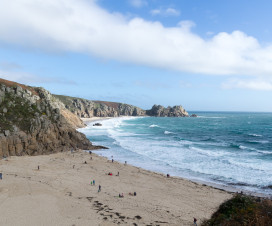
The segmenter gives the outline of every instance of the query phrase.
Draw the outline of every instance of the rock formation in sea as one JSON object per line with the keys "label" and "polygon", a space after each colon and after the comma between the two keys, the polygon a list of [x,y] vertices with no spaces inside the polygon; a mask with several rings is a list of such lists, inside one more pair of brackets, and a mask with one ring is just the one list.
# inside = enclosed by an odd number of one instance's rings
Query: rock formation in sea
{"label": "rock formation in sea", "polygon": [[83,126],[83,122],[65,108],[63,104],[46,90],[42,88],[35,88],[12,82],[6,80],[0,79],[0,157],[12,155],[36,155],[45,154],[69,150],[78,148],[83,149],[96,149],[100,147],[93,146],[91,142],[87,139],[85,135],[75,130],[76,126]]}
{"label": "rock formation in sea", "polygon": [[148,116],[165,117],[188,117],[189,115],[187,111],[181,106],[176,106],[170,107],[170,106],[166,108],[160,105],[153,105],[152,109],[151,110],[147,110],[146,113]]}

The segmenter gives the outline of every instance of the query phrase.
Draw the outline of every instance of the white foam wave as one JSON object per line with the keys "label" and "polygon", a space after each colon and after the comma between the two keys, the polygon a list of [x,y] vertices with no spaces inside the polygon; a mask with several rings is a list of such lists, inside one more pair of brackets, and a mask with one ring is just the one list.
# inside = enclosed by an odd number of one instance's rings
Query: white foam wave
{"label": "white foam wave", "polygon": [[272,151],[264,151],[259,150],[256,152],[260,153],[265,154],[272,154]]}
{"label": "white foam wave", "polygon": [[217,116],[219,117],[215,116],[209,116],[211,117],[207,116],[196,116],[199,118],[204,118],[217,119],[222,119],[227,117],[221,117]]}
{"label": "white foam wave", "polygon": [[167,134],[165,135],[170,134],[175,134],[172,132],[168,131],[164,131],[164,134]]}
{"label": "white foam wave", "polygon": [[226,153],[218,150],[214,150],[214,151],[202,149],[195,147],[190,147],[190,151],[191,150],[200,154],[203,155],[210,157],[216,157],[225,156]]}
{"label": "white foam wave", "polygon": [[151,128],[160,127],[157,125],[153,124],[149,126]]}
{"label": "white foam wave", "polygon": [[258,134],[249,134],[249,136],[258,137],[262,137],[262,135]]}

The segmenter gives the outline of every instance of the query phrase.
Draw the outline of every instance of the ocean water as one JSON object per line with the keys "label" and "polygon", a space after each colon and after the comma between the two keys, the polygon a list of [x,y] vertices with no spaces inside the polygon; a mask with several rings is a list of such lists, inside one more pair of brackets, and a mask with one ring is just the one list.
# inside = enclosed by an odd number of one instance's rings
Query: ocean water
{"label": "ocean water", "polygon": [[109,120],[99,121],[104,125],[100,127],[92,127],[93,122],[86,128],[80,129],[94,144],[109,147],[108,150],[97,151],[97,153],[111,159],[111,155],[117,161],[124,162],[150,170],[198,181],[231,187],[252,192],[256,192],[270,195],[272,192],[272,113],[237,113],[207,112],[195,112],[200,117],[194,118],[168,118],[146,117],[130,117],[114,118]]}

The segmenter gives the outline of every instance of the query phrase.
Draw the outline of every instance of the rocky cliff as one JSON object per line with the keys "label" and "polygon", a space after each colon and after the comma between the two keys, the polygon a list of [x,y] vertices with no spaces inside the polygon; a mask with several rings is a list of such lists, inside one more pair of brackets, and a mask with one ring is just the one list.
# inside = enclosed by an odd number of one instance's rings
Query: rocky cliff
{"label": "rocky cliff", "polygon": [[160,105],[154,105],[151,110],[144,110],[138,107],[131,105],[120,103],[100,101],[93,101],[80,98],[71,97],[59,95],[53,95],[58,99],[64,104],[65,108],[75,114],[79,117],[83,118],[98,117],[107,117],[130,116],[144,116],[167,117],[185,117],[189,116],[189,115],[182,106],[167,107],[167,108]]}
{"label": "rocky cliff", "polygon": [[98,117],[107,117],[130,116],[142,116],[146,115],[146,111],[140,108],[131,105],[120,103],[111,102],[99,101],[93,101],[80,98],[77,98],[59,95],[53,95],[57,98],[64,104],[66,109],[67,109],[78,116],[79,117],[83,118]]}
{"label": "rocky cliff", "polygon": [[153,105],[152,109],[146,111],[146,114],[150,116],[163,117],[188,117],[189,115],[187,111],[181,106],[168,107],[166,108],[160,105]]}
{"label": "rocky cliff", "polygon": [[[92,145],[85,135],[76,131],[68,120],[79,120],[71,112],[67,111],[62,103],[43,88],[35,88],[12,82],[6,80],[0,79],[0,157],[12,155],[34,155],[51,153],[79,148],[82,149],[97,149],[98,147]],[[82,122],[78,121],[74,123],[82,124]],[[66,118],[64,117],[66,112]]]}

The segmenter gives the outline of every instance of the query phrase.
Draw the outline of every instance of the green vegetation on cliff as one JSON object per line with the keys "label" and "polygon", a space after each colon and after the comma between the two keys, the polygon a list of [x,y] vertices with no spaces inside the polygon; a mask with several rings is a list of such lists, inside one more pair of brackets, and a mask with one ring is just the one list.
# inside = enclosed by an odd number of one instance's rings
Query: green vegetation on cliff
{"label": "green vegetation on cliff", "polygon": [[6,93],[6,95],[4,96],[0,106],[0,130],[2,134],[5,130],[13,131],[15,126],[19,128],[23,131],[29,132],[28,131],[30,130],[31,122],[31,121],[34,117],[41,116],[42,113],[40,112],[35,104],[30,104],[30,102],[26,100],[11,93]]}
{"label": "green vegetation on cliff", "polygon": [[[100,148],[92,145],[85,135],[76,131],[74,127],[67,121],[65,117],[69,117],[69,113],[65,111],[63,104],[50,94],[46,89],[30,87],[24,85],[1,79],[0,80],[0,157],[14,155],[20,156],[25,155],[36,155],[52,153],[74,149],[83,149],[88,150]],[[61,112],[66,113],[64,116]]]}

